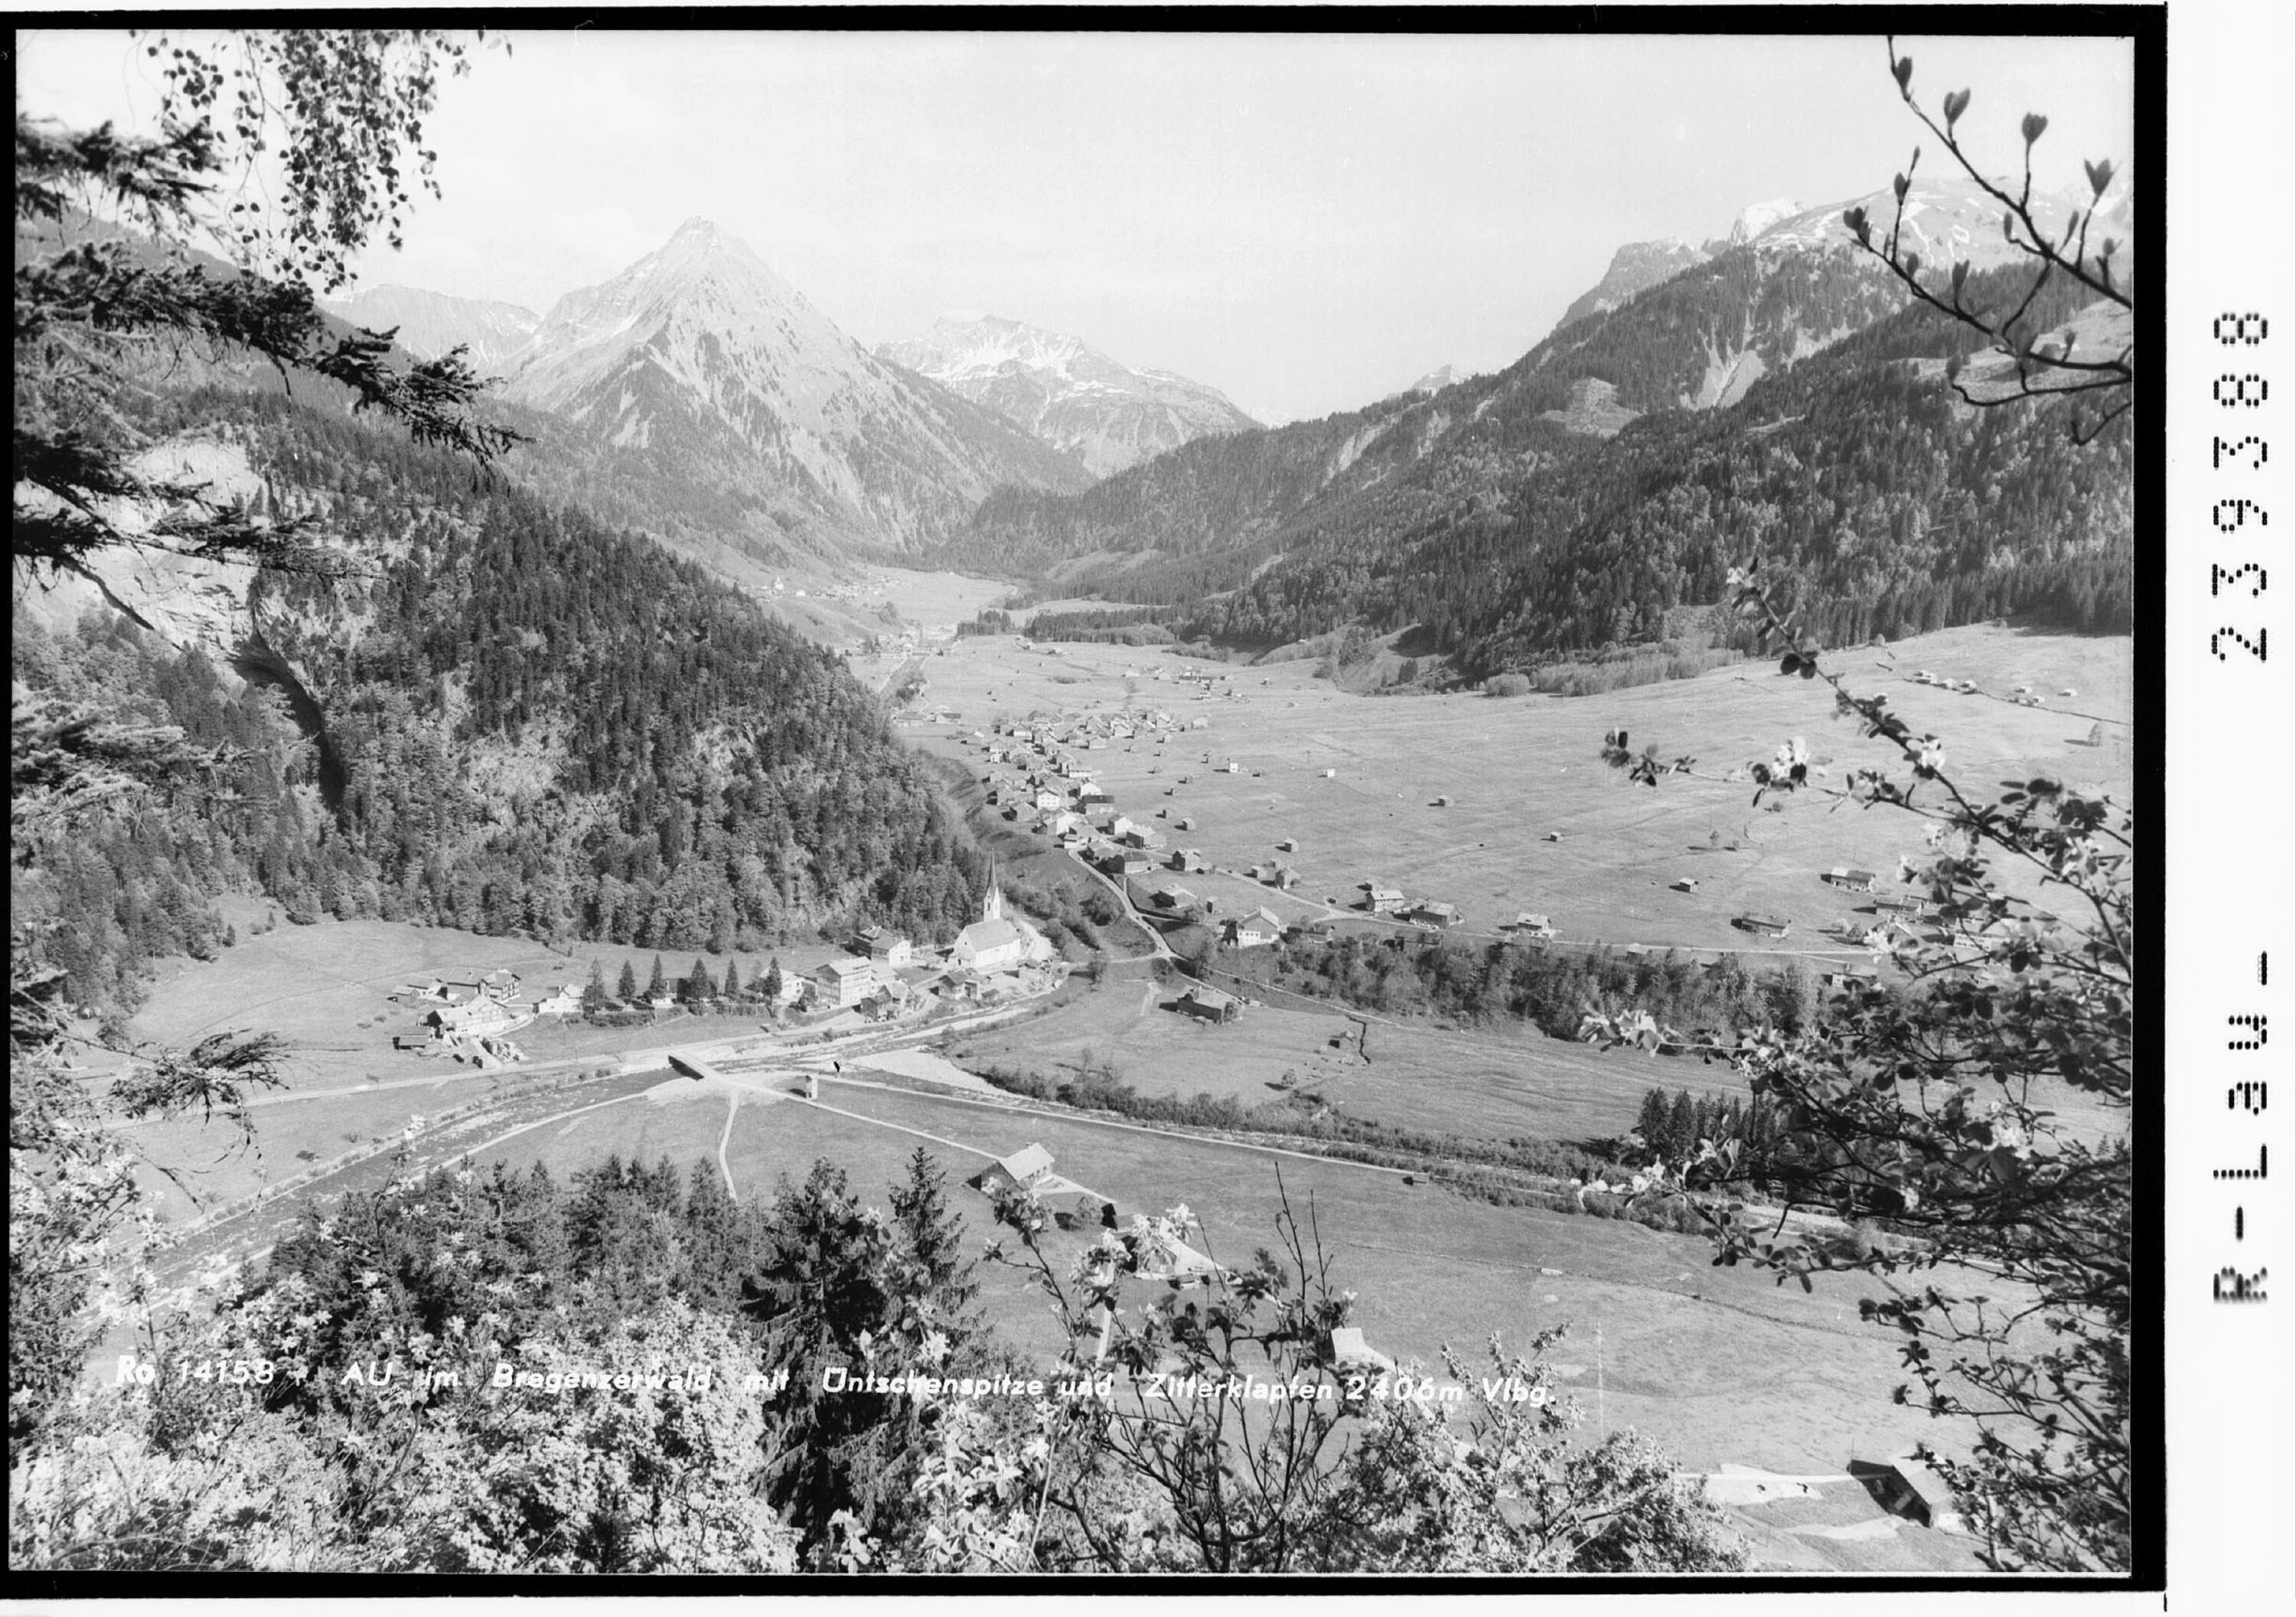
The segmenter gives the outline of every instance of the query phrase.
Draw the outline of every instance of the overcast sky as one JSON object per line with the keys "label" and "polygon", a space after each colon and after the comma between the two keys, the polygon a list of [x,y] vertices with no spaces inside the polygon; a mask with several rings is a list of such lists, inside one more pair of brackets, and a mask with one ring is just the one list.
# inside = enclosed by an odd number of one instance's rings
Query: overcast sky
{"label": "overcast sky", "polygon": [[[1783,195],[1813,206],[1884,187],[1924,133],[1898,101],[1879,37],[566,33],[512,30],[512,52],[482,51],[468,78],[447,82],[429,126],[445,197],[417,206],[401,253],[371,252],[361,277],[545,308],[562,293],[606,279],[699,215],[738,235],[865,344],[916,334],[946,311],[989,311],[1078,335],[1124,363],[1169,369],[1219,387],[1243,407],[1299,417],[1358,406],[1447,362],[1472,373],[1508,365],[1540,339],[1625,242],[1720,235],[1743,206]],[[2047,113],[2040,178],[2071,185],[2085,157],[2129,163],[2133,63],[2128,42],[1905,37],[1923,103],[1963,86],[1974,93],[1960,132],[1993,165],[2013,166],[2023,112]],[[19,109],[79,122],[149,118],[157,77],[121,35],[20,35]]]}

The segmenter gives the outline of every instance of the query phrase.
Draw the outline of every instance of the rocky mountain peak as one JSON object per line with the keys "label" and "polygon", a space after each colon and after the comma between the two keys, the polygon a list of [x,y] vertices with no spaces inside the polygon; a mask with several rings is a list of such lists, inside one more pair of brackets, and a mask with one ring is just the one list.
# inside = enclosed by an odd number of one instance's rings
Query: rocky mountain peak
{"label": "rocky mountain peak", "polygon": [[1096,476],[1111,474],[1206,433],[1240,431],[1259,425],[1217,390],[1169,372],[1128,366],[1076,336],[994,315],[969,311],[942,315],[922,337],[880,345],[877,357],[918,373],[998,415],[1074,458]]}

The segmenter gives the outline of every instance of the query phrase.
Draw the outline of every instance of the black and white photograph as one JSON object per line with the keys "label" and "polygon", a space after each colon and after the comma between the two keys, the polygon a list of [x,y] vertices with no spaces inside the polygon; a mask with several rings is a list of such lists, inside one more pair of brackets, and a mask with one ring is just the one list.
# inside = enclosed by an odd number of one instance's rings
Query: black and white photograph
{"label": "black and white photograph", "polygon": [[1687,1589],[2162,1588],[2160,1123],[2144,1033],[2158,1014],[2159,730],[2146,721],[2160,465],[2161,11],[2068,9],[2059,32],[2005,31],[1979,9],[1839,14],[1813,34],[1511,10],[1352,30],[1343,10],[1075,29],[769,26],[527,25],[356,28],[26,19],[16,66],[8,1566],[56,1595],[127,1573],[266,1593],[331,1573],[509,1594],[568,1574],[792,1579],[812,1590],[1180,1575],[1214,1588]]}

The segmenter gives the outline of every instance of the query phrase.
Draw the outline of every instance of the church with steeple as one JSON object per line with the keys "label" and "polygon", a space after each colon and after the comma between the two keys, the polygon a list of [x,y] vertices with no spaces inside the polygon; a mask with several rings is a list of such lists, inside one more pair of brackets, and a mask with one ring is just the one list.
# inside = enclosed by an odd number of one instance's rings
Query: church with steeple
{"label": "church with steeple", "polygon": [[1054,952],[1049,941],[1024,919],[1007,917],[996,870],[992,865],[987,894],[983,900],[981,919],[963,929],[950,951],[950,964],[981,973],[1013,972],[1028,963],[1052,959]]}

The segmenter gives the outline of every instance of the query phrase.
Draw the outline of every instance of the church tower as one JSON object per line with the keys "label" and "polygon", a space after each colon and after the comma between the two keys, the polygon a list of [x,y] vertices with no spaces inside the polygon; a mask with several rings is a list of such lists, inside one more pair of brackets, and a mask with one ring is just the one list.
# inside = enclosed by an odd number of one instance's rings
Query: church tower
{"label": "church tower", "polygon": [[983,901],[982,921],[996,921],[1003,918],[1004,909],[996,866],[992,861],[988,891]]}

